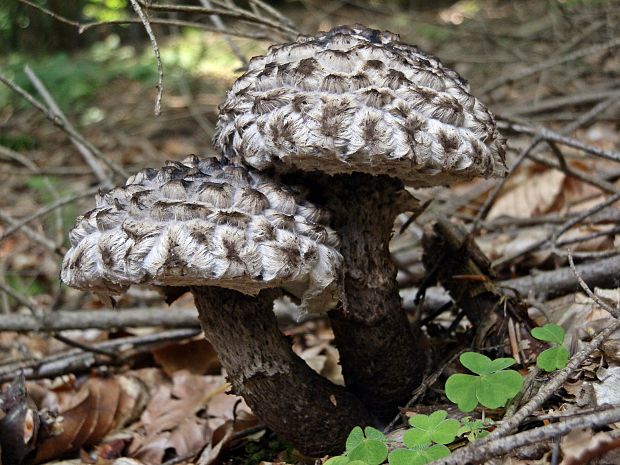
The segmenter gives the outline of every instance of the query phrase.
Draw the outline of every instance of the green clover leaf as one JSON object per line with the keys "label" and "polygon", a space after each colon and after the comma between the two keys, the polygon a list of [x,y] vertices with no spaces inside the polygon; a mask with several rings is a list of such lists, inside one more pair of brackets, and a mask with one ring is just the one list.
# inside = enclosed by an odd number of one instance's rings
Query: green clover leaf
{"label": "green clover leaf", "polygon": [[409,424],[414,427],[408,430],[404,435],[403,440],[408,447],[412,447],[416,445],[430,445],[434,442],[440,444],[447,444],[453,442],[456,436],[456,433],[459,427],[459,421],[452,419],[446,419],[448,413],[443,410],[439,410],[429,415],[418,414],[409,419]]}
{"label": "green clover leaf", "polygon": [[517,371],[504,369],[515,363],[513,358],[503,358],[492,360],[484,355],[472,352],[468,352],[461,355],[460,360],[463,365],[478,375],[456,374],[449,377],[445,386],[446,394],[449,400],[457,404],[461,411],[466,412],[474,410],[479,403],[488,408],[498,408],[503,406],[521,390],[523,383],[523,378]]}
{"label": "green clover leaf", "polygon": [[377,429],[371,427],[367,427],[363,430],[359,427],[355,427],[348,436],[346,443],[346,457],[351,461],[329,465],[357,465],[353,462],[360,461],[367,465],[378,465],[384,462],[388,454],[388,450],[385,444],[385,435]]}
{"label": "green clover leaf", "polygon": [[569,359],[569,351],[564,347],[560,345],[545,350],[537,356],[536,366],[548,372],[554,371],[566,367]]}
{"label": "green clover leaf", "polygon": [[421,446],[408,449],[396,449],[391,452],[388,457],[388,461],[390,465],[424,465],[439,459],[450,455],[450,450],[444,445],[437,444],[429,447]]}
{"label": "green clover leaf", "polygon": [[537,339],[543,341],[553,343],[559,345],[563,343],[565,335],[564,329],[560,326],[556,324],[546,324],[542,327],[534,328],[531,331],[532,336]]}
{"label": "green clover leaf", "polygon": [[513,365],[517,362],[512,358],[501,358],[493,360],[482,354],[475,352],[465,352],[460,356],[459,360],[464,367],[479,375],[484,375],[496,372]]}

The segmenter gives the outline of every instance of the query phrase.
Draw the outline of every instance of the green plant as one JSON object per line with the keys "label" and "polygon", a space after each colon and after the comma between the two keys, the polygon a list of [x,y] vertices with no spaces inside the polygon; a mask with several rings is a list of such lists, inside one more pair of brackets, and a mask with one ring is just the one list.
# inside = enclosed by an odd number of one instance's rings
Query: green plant
{"label": "green plant", "polygon": [[435,444],[436,445],[428,446],[413,445],[406,449],[396,449],[391,452],[388,459],[390,465],[423,465],[448,456],[450,455],[450,450],[445,445]]}
{"label": "green plant", "polygon": [[450,376],[447,381],[445,387],[446,394],[449,400],[457,404],[459,409],[464,412],[469,412],[475,409],[479,403],[488,408],[498,408],[503,406],[521,390],[523,383],[523,378],[517,371],[505,369],[517,362],[512,358],[501,358],[493,360],[481,354],[473,352],[466,352],[460,356],[460,361],[463,366],[477,375],[461,374],[455,374]]}
{"label": "green plant", "polygon": [[457,432],[457,436],[465,436],[469,442],[473,442],[488,435],[487,428],[495,424],[491,418],[475,419],[469,416],[461,419],[461,425]]}
{"label": "green plant", "polygon": [[389,454],[388,459],[390,465],[422,465],[449,455],[451,451],[444,445],[454,441],[459,425],[459,421],[452,419],[447,419],[447,412],[443,410],[438,410],[429,415],[419,414],[414,416],[409,419],[409,424],[413,427],[404,433],[403,440],[408,449],[396,449]]}
{"label": "green plant", "polygon": [[562,345],[565,337],[565,333],[562,327],[556,324],[546,324],[542,327],[531,329],[532,336],[537,339],[552,344],[552,347],[541,352],[537,358],[536,364],[539,368],[549,372],[566,367],[569,357],[569,351]]}
{"label": "green plant", "polygon": [[427,446],[433,443],[442,444],[447,444],[453,442],[457,434],[459,427],[459,420],[447,419],[447,412],[444,410],[438,410],[429,415],[418,414],[409,419],[409,424],[413,427],[404,434],[403,440],[409,447],[409,444],[423,446]]}
{"label": "green plant", "polygon": [[371,427],[367,427],[363,430],[360,426],[353,428],[346,441],[346,450],[344,454],[340,456],[333,457],[326,461],[324,465],[378,465],[384,462],[387,458],[388,452],[385,435],[377,429]]}

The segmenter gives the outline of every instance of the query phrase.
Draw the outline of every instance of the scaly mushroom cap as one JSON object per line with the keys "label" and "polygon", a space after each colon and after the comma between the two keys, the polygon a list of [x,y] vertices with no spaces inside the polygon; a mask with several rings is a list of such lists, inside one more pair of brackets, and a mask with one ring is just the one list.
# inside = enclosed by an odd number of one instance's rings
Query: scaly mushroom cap
{"label": "scaly mushroom cap", "polygon": [[95,208],[79,218],[70,235],[71,248],[64,258],[61,275],[62,281],[70,286],[99,293],[116,294],[123,292],[133,283],[163,286],[217,286],[229,288],[248,294],[256,294],[263,288],[282,287],[300,297],[308,310],[322,311],[336,299],[337,280],[342,258],[337,250],[338,238],[326,225],[329,214],[309,203],[297,200],[293,190],[242,167],[224,166],[216,161],[191,157],[181,162],[169,162],[160,170],[148,169],[131,177],[123,187],[118,187],[98,196]]}
{"label": "scaly mushroom cap", "polygon": [[398,35],[357,26],[341,26],[315,36],[300,36],[295,43],[272,46],[266,55],[252,58],[246,73],[236,81],[221,108],[214,143],[230,160],[264,170],[273,167],[279,170],[299,169],[305,171],[317,170],[332,174],[358,172],[394,176],[413,186],[430,186],[480,176],[502,176],[505,171],[504,157],[505,144],[496,129],[495,120],[486,107],[470,94],[466,83],[456,72],[444,67],[438,60],[415,47],[401,42]]}

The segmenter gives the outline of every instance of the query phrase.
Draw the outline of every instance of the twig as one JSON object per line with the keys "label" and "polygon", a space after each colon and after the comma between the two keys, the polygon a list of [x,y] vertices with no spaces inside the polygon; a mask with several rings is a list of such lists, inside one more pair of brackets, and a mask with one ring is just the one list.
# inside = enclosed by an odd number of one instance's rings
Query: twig
{"label": "twig", "polygon": [[545,140],[554,142],[574,148],[599,157],[618,162],[620,162],[620,153],[615,151],[608,151],[582,142],[574,138],[568,137],[547,128],[537,128],[521,124],[506,120],[502,121],[498,121],[498,127],[502,129],[508,129],[519,133],[523,133],[537,136]]}
{"label": "twig", "polygon": [[574,262],[573,257],[570,251],[567,252],[569,264],[571,270],[578,282],[580,286],[593,301],[603,309],[610,313],[610,314],[616,318],[620,318],[620,308],[614,308],[604,301],[592,291],[588,285],[584,280],[576,268]]}
{"label": "twig", "polygon": [[[77,132],[73,126],[68,120],[42,82],[30,67],[27,64],[24,68],[25,74],[46,103],[49,113],[57,116],[66,126],[71,128],[73,132]],[[86,163],[90,167],[98,181],[108,188],[112,188],[112,182],[100,166],[96,156],[89,146],[84,144],[70,136],[70,139],[82,155]]]}
{"label": "twig", "polygon": [[279,31],[287,33],[289,37],[297,34],[296,30],[290,26],[286,25],[280,23],[239,8],[206,8],[201,6],[168,4],[152,4],[148,3],[143,0],[136,0],[145,9],[155,11],[187,13],[210,15],[214,14],[225,17],[229,17],[252,22],[270,27]]}
{"label": "twig", "polygon": [[[38,233],[26,225],[22,225],[20,231],[24,233],[30,240],[41,245],[51,252],[62,257],[66,251],[60,244],[57,244],[45,236]],[[18,221],[14,219],[0,209],[0,221],[4,222],[12,226],[18,224]]]}
{"label": "twig", "polygon": [[[101,21],[83,22],[72,20],[28,0],[18,0],[25,4],[46,14],[60,22],[70,25],[77,28],[79,35],[92,28],[111,25],[138,24],[143,24],[139,18],[129,18],[125,19]],[[173,26],[190,27],[212,32],[222,32],[217,28],[213,27],[197,22],[182,20],[163,18],[151,18],[149,23]],[[258,40],[273,40],[270,36],[264,33],[245,32],[228,30],[226,34]]]}
{"label": "twig", "polygon": [[481,93],[486,94],[502,86],[527,77],[553,67],[572,61],[574,61],[586,56],[606,51],[614,48],[620,46],[620,37],[616,37],[608,42],[597,44],[580,49],[568,54],[559,57],[555,57],[532,66],[521,71],[513,71],[509,74],[501,77],[490,82],[481,89]]}
{"label": "twig", "polygon": [[[531,292],[537,295],[543,294],[550,297],[566,294],[570,292],[574,292],[579,289],[579,284],[568,266],[551,271],[541,272],[531,275],[498,282],[497,285],[506,289],[512,289],[525,296]],[[578,265],[576,269],[578,273],[590,286],[603,287],[611,287],[618,286],[620,273],[620,254],[612,257]]]}
{"label": "twig", "polygon": [[[0,383],[11,380],[17,371],[22,371],[27,379],[37,379],[58,376],[83,371],[96,366],[112,364],[108,357],[102,358],[96,354],[85,352],[79,348],[58,354],[54,354],[39,360],[30,360],[22,362],[16,362],[9,365],[0,366]],[[192,338],[201,333],[199,329],[178,329],[152,334],[120,338],[92,344],[94,348],[117,353],[117,357],[112,363],[121,363],[138,354],[169,343],[175,341]]]}
{"label": "twig", "polygon": [[[537,135],[532,141],[519,155],[516,160],[510,168],[507,176],[499,181],[485,200],[478,212],[471,228],[472,232],[477,231],[480,225],[480,222],[486,218],[493,204],[507,181],[527,157],[532,158],[532,153],[543,140],[543,136]],[[617,103],[618,99],[615,97],[611,97],[596,105],[590,110],[564,127],[559,134],[566,134],[571,132],[588,123],[598,115]]]}
{"label": "twig", "polygon": [[612,196],[574,217],[570,218],[552,232],[548,236],[533,243],[519,252],[512,255],[503,257],[494,262],[495,267],[503,265],[542,247],[547,244],[555,246],[559,237],[561,236],[571,228],[587,218],[620,200],[620,191]]}
{"label": "twig", "polygon": [[[232,39],[230,35],[226,31],[226,27],[222,20],[220,16],[216,14],[211,14],[209,18],[213,24],[218,30],[222,32],[224,39],[228,44],[230,48],[233,53],[240,61],[243,67],[246,68],[248,61],[237,45]],[[210,0],[200,0],[200,3],[206,8],[212,8]]]}
{"label": "twig", "polygon": [[195,309],[138,308],[138,309],[105,310],[61,311],[45,311],[38,317],[14,313],[12,314],[0,315],[0,331],[20,331],[49,332],[66,330],[87,329],[101,329],[110,330],[118,328],[154,327],[177,328],[194,328],[199,326]]}
{"label": "twig", "polygon": [[161,114],[161,103],[163,95],[164,85],[164,78],[163,65],[161,59],[159,47],[149,21],[146,15],[136,0],[129,0],[134,10],[139,17],[143,24],[150,41],[156,59],[158,74],[157,94],[154,112],[157,117]]}
{"label": "twig", "polygon": [[5,229],[2,235],[0,235],[0,241],[4,240],[24,226],[40,217],[44,216],[63,206],[83,198],[92,196],[100,190],[98,186],[97,188],[90,189],[83,193],[65,197],[51,203],[45,207],[32,214],[13,223],[10,227]]}
{"label": "twig", "polygon": [[[44,312],[28,299],[14,290],[0,279],[0,290],[9,295],[19,302],[22,305],[29,309],[32,314],[32,318],[39,320],[43,319]],[[60,334],[52,332],[51,336],[55,339],[67,345],[81,349],[85,351],[91,352],[113,358],[117,355],[108,351],[77,342]]]}
{"label": "twig", "polygon": [[50,121],[56,126],[67,134],[71,139],[76,141],[88,149],[93,155],[99,159],[118,175],[124,178],[130,177],[121,167],[112,162],[78,132],[75,129],[75,128],[59,115],[53,112],[22,88],[4,76],[0,74],[0,81],[15,93],[22,97],[43,114]]}
{"label": "twig", "polygon": [[[486,442],[506,434],[512,431],[526,418],[530,415],[558,390],[575,370],[591,355],[609,335],[613,334],[620,326],[620,320],[617,319],[602,330],[580,351],[575,354],[569,361],[566,367],[555,374],[547,381],[535,396],[534,396],[509,419],[504,421],[490,436],[482,440]],[[589,288],[582,279],[580,284],[584,289]],[[603,308],[608,311],[607,304]]]}
{"label": "twig", "polygon": [[[461,350],[454,354],[442,363],[441,366],[430,375],[424,378],[421,384],[416,389],[412,395],[411,399],[407,402],[403,408],[409,408],[437,381],[447,367],[451,365],[465,350]],[[384,429],[384,433],[391,432],[401,416],[400,411]]]}
{"label": "twig", "polygon": [[582,104],[610,98],[620,98],[620,90],[599,90],[592,92],[568,95],[559,97],[551,98],[534,103],[528,103],[524,105],[508,108],[505,114],[510,115],[525,115],[554,109],[565,106]]}
{"label": "twig", "polygon": [[0,290],[13,298],[20,304],[24,306],[30,310],[34,316],[34,318],[38,318],[42,314],[41,310],[36,307],[30,300],[20,294],[7,284],[4,281],[0,280]]}
{"label": "twig", "polygon": [[504,437],[492,434],[486,438],[494,438],[483,443],[481,439],[470,446],[459,450],[446,458],[432,463],[435,465],[444,465],[479,464],[491,458],[503,455],[519,447],[563,435],[577,428],[595,428],[605,426],[620,420],[620,405],[603,411],[579,416],[566,420]]}

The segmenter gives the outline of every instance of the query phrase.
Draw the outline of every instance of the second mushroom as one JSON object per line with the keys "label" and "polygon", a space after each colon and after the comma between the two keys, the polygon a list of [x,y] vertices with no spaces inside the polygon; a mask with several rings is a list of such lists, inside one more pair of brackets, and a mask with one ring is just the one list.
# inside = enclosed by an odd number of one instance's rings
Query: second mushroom
{"label": "second mushroom", "polygon": [[400,213],[415,208],[415,202],[403,186],[426,187],[479,177],[503,176],[505,144],[496,129],[494,118],[484,105],[470,94],[467,84],[457,73],[443,66],[436,58],[400,41],[399,35],[358,26],[342,26],[314,36],[300,36],[295,42],[271,47],[266,55],[251,59],[247,72],[235,82],[221,109],[214,143],[230,163],[249,166],[309,187],[312,200],[333,210],[333,226],[341,237],[344,262],[344,296],[343,305],[329,312],[347,387],[359,396],[378,417],[386,419],[396,414],[396,406],[405,404],[420,381],[426,366],[424,338],[413,335],[402,307],[396,280],[396,270],[388,249],[395,217]]}
{"label": "second mushroom", "polygon": [[370,418],[360,401],[342,387],[333,384],[310,369],[292,350],[289,343],[279,330],[272,309],[274,299],[284,290],[298,296],[307,310],[323,309],[335,302],[342,258],[337,250],[338,238],[325,224],[327,217],[325,211],[297,198],[293,190],[242,167],[224,166],[215,161],[190,157],[181,163],[170,162],[160,170],[148,169],[130,178],[125,185],[100,195],[95,209],[80,217],[70,235],[71,247],[64,259],[61,278],[68,285],[97,293],[120,294],[131,285],[172,286],[189,287],[194,296],[204,333],[218,353],[234,392],[243,396],[256,415],[269,427],[307,454],[317,456],[340,451],[352,426],[369,424]]}

